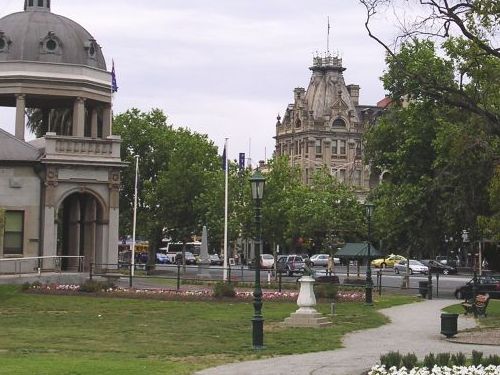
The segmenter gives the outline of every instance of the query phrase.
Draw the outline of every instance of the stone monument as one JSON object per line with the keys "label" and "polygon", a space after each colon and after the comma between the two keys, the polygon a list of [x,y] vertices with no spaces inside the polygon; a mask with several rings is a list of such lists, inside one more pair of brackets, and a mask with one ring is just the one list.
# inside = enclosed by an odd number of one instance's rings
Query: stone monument
{"label": "stone monument", "polygon": [[314,308],[316,305],[316,300],[313,288],[315,280],[311,275],[304,274],[299,281],[300,283],[300,289],[297,304],[299,308],[296,312],[292,313],[290,317],[286,318],[283,324],[289,327],[306,327],[321,328],[330,326],[332,323],[324,317]]}

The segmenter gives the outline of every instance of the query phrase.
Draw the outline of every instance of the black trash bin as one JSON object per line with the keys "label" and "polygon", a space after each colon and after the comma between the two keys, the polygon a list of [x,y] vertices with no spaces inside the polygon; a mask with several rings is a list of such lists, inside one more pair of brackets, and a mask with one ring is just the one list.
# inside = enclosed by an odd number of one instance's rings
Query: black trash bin
{"label": "black trash bin", "polygon": [[428,291],[428,281],[419,281],[419,291],[420,295],[424,298],[426,298]]}
{"label": "black trash bin", "polygon": [[452,337],[457,334],[457,322],[459,314],[449,313],[442,313],[441,316],[441,334],[445,335],[448,338]]}

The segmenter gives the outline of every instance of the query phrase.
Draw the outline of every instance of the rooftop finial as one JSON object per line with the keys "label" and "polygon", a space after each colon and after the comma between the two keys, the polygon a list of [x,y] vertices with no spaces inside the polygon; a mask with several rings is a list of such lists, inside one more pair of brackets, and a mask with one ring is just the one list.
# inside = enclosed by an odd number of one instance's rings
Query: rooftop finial
{"label": "rooftop finial", "polygon": [[26,11],[50,11],[50,0],[25,0],[24,9]]}
{"label": "rooftop finial", "polygon": [[329,17],[328,15],[327,24],[327,54],[329,54],[330,35],[330,22]]}

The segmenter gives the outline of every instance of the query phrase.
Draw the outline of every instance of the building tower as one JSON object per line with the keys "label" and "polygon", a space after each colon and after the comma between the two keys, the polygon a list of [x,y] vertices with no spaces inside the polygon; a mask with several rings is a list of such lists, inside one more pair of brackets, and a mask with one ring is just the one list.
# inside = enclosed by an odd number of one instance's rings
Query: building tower
{"label": "building tower", "polygon": [[[120,155],[120,138],[112,135],[112,100],[111,73],[107,71],[101,48],[91,34],[76,22],[51,12],[50,0],[24,0],[24,11],[8,15],[0,19],[0,106],[16,108],[15,136],[0,129],[0,174],[9,177],[0,181],[0,207],[5,217],[5,233],[0,233],[0,257],[63,257],[62,268],[73,269],[82,264],[77,257],[83,257],[86,267],[91,263],[108,264],[117,263],[119,193],[121,160]],[[36,128],[37,139],[25,142],[26,112],[32,128]],[[50,269],[56,265],[51,258],[43,262],[43,268]]]}
{"label": "building tower", "polygon": [[342,58],[328,53],[324,56],[315,56],[311,68],[312,76],[307,90],[299,87],[294,90],[294,103],[288,105],[283,118],[279,116],[276,126],[276,155],[288,155],[291,164],[300,168],[304,182],[309,183],[315,170],[325,167],[342,182],[352,187],[360,199],[364,199],[370,187],[370,175],[368,166],[363,163],[363,150],[362,141],[363,133],[374,120],[380,108],[373,106],[359,105],[360,86],[352,84],[346,86],[343,75],[345,69],[342,65]]}

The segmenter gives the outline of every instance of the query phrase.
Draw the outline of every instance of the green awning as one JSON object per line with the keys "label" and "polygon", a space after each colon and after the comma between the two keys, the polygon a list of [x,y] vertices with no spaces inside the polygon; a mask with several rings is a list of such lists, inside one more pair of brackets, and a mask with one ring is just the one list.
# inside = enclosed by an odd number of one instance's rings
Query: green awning
{"label": "green awning", "polygon": [[[347,259],[362,259],[368,257],[368,244],[366,241],[361,243],[347,243],[334,255],[337,257]],[[373,258],[378,258],[384,255],[371,244],[370,249],[370,258],[375,259]]]}

